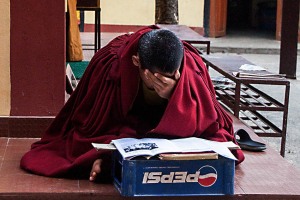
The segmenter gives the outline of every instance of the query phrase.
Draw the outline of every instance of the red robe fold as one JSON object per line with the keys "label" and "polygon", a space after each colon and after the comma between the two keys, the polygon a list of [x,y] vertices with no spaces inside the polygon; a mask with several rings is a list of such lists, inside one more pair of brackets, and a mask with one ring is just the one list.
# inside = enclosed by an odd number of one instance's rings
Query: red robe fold
{"label": "red robe fold", "polygon": [[[87,177],[94,161],[98,158],[109,159],[108,152],[97,151],[92,147],[91,142],[108,143],[113,139],[128,137],[163,137],[168,138],[199,137],[217,141],[234,141],[232,120],[216,100],[214,90],[206,67],[195,49],[184,41],[184,56],[181,68],[181,75],[172,96],[167,104],[159,122],[153,127],[144,133],[139,133],[134,125],[136,118],[144,124],[151,124],[145,116],[128,117],[132,114],[131,110],[139,93],[139,86],[140,80],[138,68],[132,64],[132,55],[136,55],[138,39],[145,33],[158,27],[153,26],[142,29],[133,34],[119,36],[95,54],[75,91],[45,133],[40,141],[33,144],[31,150],[24,155],[21,161],[22,168],[36,174],[48,176],[79,176],[78,172]],[[233,152],[240,162],[244,159],[242,151],[238,150]]]}

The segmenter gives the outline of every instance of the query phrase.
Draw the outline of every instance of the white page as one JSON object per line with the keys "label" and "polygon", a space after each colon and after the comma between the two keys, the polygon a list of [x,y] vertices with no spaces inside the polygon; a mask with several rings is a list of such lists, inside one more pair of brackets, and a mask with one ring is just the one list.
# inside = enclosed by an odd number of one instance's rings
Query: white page
{"label": "white page", "polygon": [[249,64],[244,64],[238,69],[242,70],[253,71],[266,71],[266,69],[260,66]]}
{"label": "white page", "polygon": [[175,145],[179,147],[181,150],[181,152],[200,152],[211,151],[211,147],[206,143],[198,140],[199,138],[194,137],[190,137],[188,138],[176,139],[170,140],[175,143]]}
{"label": "white page", "polygon": [[230,159],[237,160],[231,152],[226,145],[221,142],[212,141],[200,138],[193,137],[187,138],[171,140],[173,142],[180,148],[182,152],[198,152],[213,151],[225,157]]}
{"label": "white page", "polygon": [[212,150],[220,155],[222,155],[222,156],[230,159],[237,160],[235,157],[224,143],[223,145],[222,142],[209,141],[207,140],[210,144],[208,145],[211,146]]}
{"label": "white page", "polygon": [[171,153],[180,152],[180,149],[169,140],[164,139],[150,138],[134,139],[136,138],[122,138],[124,139],[112,140],[112,142],[120,152],[124,159],[129,159],[133,157],[146,155],[153,156],[162,153]]}
{"label": "white page", "polygon": [[93,147],[97,149],[98,150],[116,150],[116,147],[112,144],[104,144],[96,143],[92,143]]}

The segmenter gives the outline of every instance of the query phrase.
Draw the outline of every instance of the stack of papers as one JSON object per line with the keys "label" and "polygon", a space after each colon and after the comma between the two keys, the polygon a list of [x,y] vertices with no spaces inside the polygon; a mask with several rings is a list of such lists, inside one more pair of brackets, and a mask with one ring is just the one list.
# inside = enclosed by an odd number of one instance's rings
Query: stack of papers
{"label": "stack of papers", "polygon": [[233,75],[237,77],[244,78],[250,78],[261,79],[265,79],[276,78],[281,79],[285,77],[285,75],[281,74],[264,73],[255,73],[239,72],[233,72]]}
{"label": "stack of papers", "polygon": [[260,66],[248,64],[244,64],[238,69],[241,70],[237,72],[233,72],[233,75],[240,78],[246,78],[263,79],[279,79],[283,78],[286,76],[283,74],[276,74],[267,72],[266,69]]}
{"label": "stack of papers", "polygon": [[[126,138],[114,140],[113,139],[111,144],[103,144],[91,143],[97,150],[105,149],[109,149],[113,150],[116,149],[120,152],[124,159],[131,159],[138,156],[153,156],[161,154],[178,153],[189,153],[187,154],[196,153],[201,153],[214,152],[222,156],[230,159],[237,160],[234,156],[229,149],[237,149],[240,147],[232,142],[217,142],[194,137],[188,137],[190,138],[176,139],[170,140],[166,139],[150,138],[144,138],[140,139],[132,138]],[[209,155],[212,156],[212,154]]]}
{"label": "stack of papers", "polygon": [[248,64],[244,64],[238,69],[242,70],[253,71],[266,71],[266,69],[260,66]]}

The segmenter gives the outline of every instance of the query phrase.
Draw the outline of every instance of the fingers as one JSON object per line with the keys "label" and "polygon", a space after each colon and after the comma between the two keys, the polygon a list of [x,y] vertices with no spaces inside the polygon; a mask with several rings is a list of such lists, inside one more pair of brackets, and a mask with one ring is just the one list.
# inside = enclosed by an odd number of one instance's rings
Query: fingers
{"label": "fingers", "polygon": [[145,73],[145,75],[147,79],[150,79],[154,83],[158,85],[163,86],[163,84],[167,84],[168,82],[171,78],[169,78],[158,73],[154,73],[154,74],[148,70],[146,68]]}
{"label": "fingers", "polygon": [[155,73],[154,75],[156,79],[152,79],[154,83],[154,87],[156,85],[157,87],[161,87],[161,88],[169,86],[167,85],[172,85],[176,84],[176,83],[179,79],[180,78],[180,74],[178,70],[177,69],[174,75],[174,78],[169,78],[171,77],[164,76],[158,73]]}
{"label": "fingers", "polygon": [[166,77],[162,76],[163,75],[157,73],[153,74],[153,73],[146,69],[145,72],[145,74],[146,78],[151,80],[154,88],[155,89],[163,87],[168,83],[166,79]]}
{"label": "fingers", "polygon": [[173,78],[166,76],[163,75],[159,73],[153,73],[146,69],[145,71],[145,75],[146,79],[150,80],[154,89],[160,97],[164,98],[169,99],[176,84],[180,77],[180,73],[179,70],[176,70],[174,76],[173,74]]}
{"label": "fingers", "polygon": [[152,80],[153,82],[156,78],[152,72],[150,72],[147,68],[145,71],[145,76],[146,78]]}
{"label": "fingers", "polygon": [[168,82],[171,78],[169,78],[158,73],[155,73],[154,75],[156,79],[160,81],[162,83],[167,84]]}
{"label": "fingers", "polygon": [[180,76],[181,76],[179,70],[176,70],[175,75],[175,80],[179,80]]}
{"label": "fingers", "polygon": [[172,79],[179,80],[180,76],[181,76],[179,70],[176,70],[174,76],[174,78],[173,78],[166,76],[163,75],[159,73],[154,73],[154,74],[147,69],[145,71],[145,75],[147,79],[151,79],[151,80],[155,81],[155,78],[159,79],[162,83],[167,83],[169,79]]}

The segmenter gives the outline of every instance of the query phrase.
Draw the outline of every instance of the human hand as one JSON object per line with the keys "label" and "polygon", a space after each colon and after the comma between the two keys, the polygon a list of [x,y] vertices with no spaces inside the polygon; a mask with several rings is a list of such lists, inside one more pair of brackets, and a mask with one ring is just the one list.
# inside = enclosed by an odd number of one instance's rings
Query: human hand
{"label": "human hand", "polygon": [[153,73],[146,69],[145,72],[146,77],[152,81],[152,84],[154,89],[158,95],[162,98],[168,99],[169,100],[172,94],[177,82],[178,81],[180,77],[180,73],[179,70],[176,70],[174,75],[171,77],[164,75],[160,73]]}

